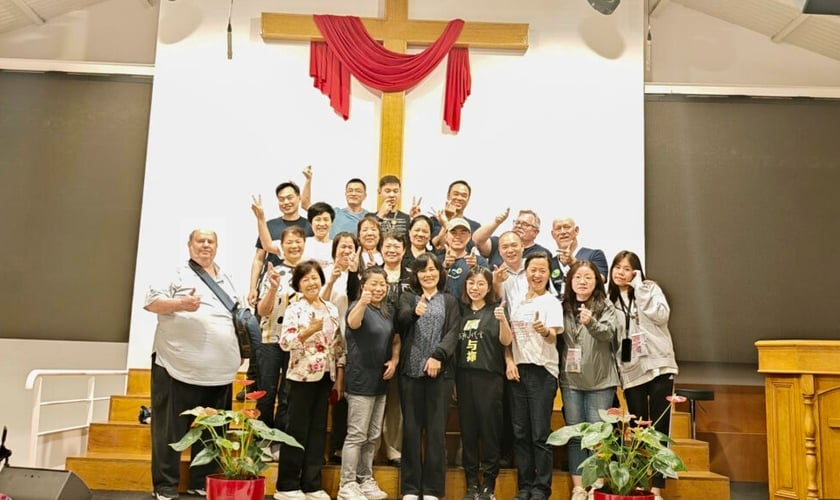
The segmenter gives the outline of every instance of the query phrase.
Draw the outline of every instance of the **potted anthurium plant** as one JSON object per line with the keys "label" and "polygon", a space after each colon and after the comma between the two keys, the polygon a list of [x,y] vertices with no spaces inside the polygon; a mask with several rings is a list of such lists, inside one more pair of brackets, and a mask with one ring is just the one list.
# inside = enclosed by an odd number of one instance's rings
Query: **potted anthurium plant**
{"label": "potted anthurium plant", "polygon": [[[221,410],[199,406],[181,414],[196,417],[189,431],[177,443],[171,443],[170,447],[179,452],[186,450],[199,440],[205,448],[192,460],[191,466],[200,466],[216,461],[222,473],[208,476],[206,487],[208,500],[247,500],[256,499],[263,500],[265,495],[265,478],[261,475],[268,467],[264,460],[264,453],[262,449],[272,442],[277,442],[303,448],[294,438],[277,429],[269,427],[259,419],[260,411],[248,405],[265,395],[265,391],[254,391],[246,394],[245,408],[235,410]],[[253,384],[251,380],[240,380],[236,382],[247,385]]]}
{"label": "potted anthurium plant", "polygon": [[[594,488],[594,499],[613,500],[627,497],[636,500],[646,498],[653,500],[655,496],[649,492],[652,477],[656,472],[667,478],[677,478],[677,472],[686,470],[684,463],[668,446],[674,441],[667,435],[656,430],[653,422],[636,420],[635,416],[622,409],[612,408],[608,410],[598,410],[602,422],[594,423],[586,422],[561,428],[551,433],[546,443],[556,446],[565,445],[571,438],[581,438],[581,447],[592,451],[591,455],[580,464],[582,485]],[[671,404],[665,412],[670,412],[674,404],[686,400],[683,396],[667,396]]]}

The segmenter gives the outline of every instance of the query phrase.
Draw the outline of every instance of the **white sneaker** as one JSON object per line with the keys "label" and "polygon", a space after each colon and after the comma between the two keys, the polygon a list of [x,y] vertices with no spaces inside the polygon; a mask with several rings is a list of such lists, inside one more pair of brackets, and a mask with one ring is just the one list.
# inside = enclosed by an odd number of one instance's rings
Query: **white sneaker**
{"label": "white sneaker", "polygon": [[388,498],[388,494],[381,489],[378,484],[373,478],[369,478],[360,485],[360,490],[366,499],[371,500],[384,500]]}
{"label": "white sneaker", "polygon": [[337,500],[366,500],[367,498],[362,491],[359,484],[354,481],[351,481],[342,486],[338,491]]}
{"label": "white sneaker", "polygon": [[402,500],[419,500],[419,499],[418,495],[410,494],[402,496]]}
{"label": "white sneaker", "polygon": [[156,492],[154,494],[156,500],[174,500],[178,498],[177,495],[173,497],[168,496],[162,493]]}
{"label": "white sneaker", "polygon": [[581,487],[575,486],[572,491],[571,500],[587,500],[588,496],[587,491]]}
{"label": "white sneaker", "polygon": [[331,500],[330,495],[323,490],[319,490],[312,492],[305,492],[305,500]]}
{"label": "white sneaker", "polygon": [[306,500],[307,496],[300,490],[295,490],[291,491],[276,491],[273,497],[276,500]]}
{"label": "white sneaker", "polygon": [[433,496],[429,495],[424,495],[423,498],[423,500],[439,500],[438,497]]}

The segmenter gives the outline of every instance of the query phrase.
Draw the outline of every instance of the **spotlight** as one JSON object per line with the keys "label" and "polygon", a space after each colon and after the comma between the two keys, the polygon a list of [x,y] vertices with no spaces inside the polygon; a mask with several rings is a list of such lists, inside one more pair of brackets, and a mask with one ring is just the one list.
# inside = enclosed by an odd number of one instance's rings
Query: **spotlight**
{"label": "spotlight", "polygon": [[589,3],[595,10],[604,15],[608,15],[612,14],[614,10],[619,6],[620,0],[588,0]]}

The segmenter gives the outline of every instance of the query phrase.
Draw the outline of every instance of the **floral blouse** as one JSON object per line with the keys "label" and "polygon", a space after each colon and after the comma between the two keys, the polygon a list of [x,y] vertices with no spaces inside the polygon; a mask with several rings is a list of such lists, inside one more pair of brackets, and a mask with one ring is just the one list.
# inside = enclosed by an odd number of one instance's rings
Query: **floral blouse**
{"label": "floral blouse", "polygon": [[[285,311],[279,344],[281,349],[290,352],[290,357],[287,376],[291,380],[302,382],[313,382],[321,380],[325,372],[329,372],[331,379],[335,381],[337,368],[345,365],[345,348],[340,329],[338,311],[331,302],[321,301],[326,307],[326,311],[317,311],[307,300],[299,300],[290,304]],[[315,333],[304,341],[300,340],[299,333],[308,327],[312,313],[318,318],[323,318],[323,330]]]}

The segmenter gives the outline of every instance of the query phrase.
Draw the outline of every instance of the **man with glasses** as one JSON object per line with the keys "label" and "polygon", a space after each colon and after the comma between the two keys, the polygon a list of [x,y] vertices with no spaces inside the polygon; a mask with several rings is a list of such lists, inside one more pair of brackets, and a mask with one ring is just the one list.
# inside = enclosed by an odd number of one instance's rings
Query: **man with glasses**
{"label": "man with glasses", "polygon": [[[510,209],[506,209],[503,213],[498,215],[489,223],[483,225],[473,233],[473,242],[480,254],[488,259],[491,269],[502,265],[503,260],[499,252],[499,238],[492,235],[509,216]],[[519,235],[522,241],[524,258],[537,251],[542,251],[552,255],[549,250],[535,242],[540,230],[540,219],[533,210],[520,210],[513,224],[512,231]]]}

